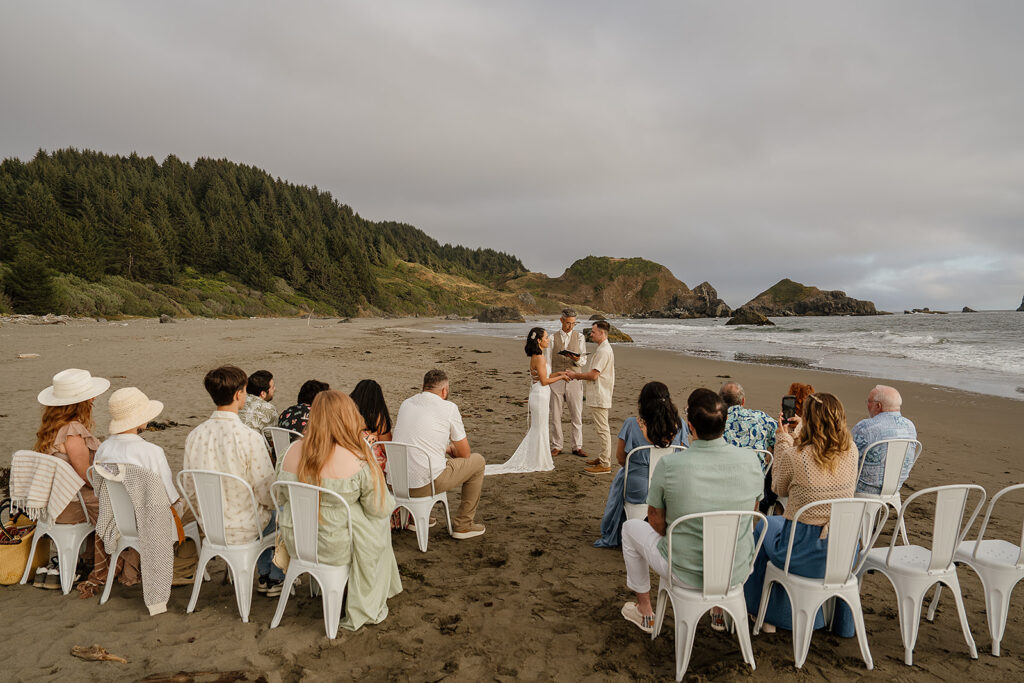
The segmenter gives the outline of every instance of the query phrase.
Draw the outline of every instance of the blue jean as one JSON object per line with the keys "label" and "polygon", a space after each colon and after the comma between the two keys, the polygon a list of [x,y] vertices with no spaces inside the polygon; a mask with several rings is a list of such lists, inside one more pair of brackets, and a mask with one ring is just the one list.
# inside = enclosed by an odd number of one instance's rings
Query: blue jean
{"label": "blue jean", "polygon": [[[257,561],[257,572],[258,576],[265,577],[269,575],[270,579],[276,581],[283,580],[285,575],[281,569],[272,563],[274,548],[272,547],[265,550],[259,557]],[[266,528],[262,531],[264,536],[274,532],[277,528],[276,519],[276,509],[271,513],[271,518]]]}

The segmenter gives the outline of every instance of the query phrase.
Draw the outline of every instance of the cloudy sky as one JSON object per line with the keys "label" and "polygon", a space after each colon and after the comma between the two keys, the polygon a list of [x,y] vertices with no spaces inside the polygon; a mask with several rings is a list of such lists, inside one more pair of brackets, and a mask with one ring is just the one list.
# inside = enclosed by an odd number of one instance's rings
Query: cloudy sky
{"label": "cloudy sky", "polygon": [[873,300],[882,308],[1015,308],[1024,292],[1024,2],[595,2],[291,2],[4,2],[0,7],[0,156],[30,158],[37,148],[73,147],[165,157],[224,157],[264,168],[275,176],[325,189],[366,217],[410,222],[440,240],[499,249],[517,254],[529,268],[555,275],[584,255],[642,256],[663,263],[691,287],[706,279],[735,307],[783,277]]}

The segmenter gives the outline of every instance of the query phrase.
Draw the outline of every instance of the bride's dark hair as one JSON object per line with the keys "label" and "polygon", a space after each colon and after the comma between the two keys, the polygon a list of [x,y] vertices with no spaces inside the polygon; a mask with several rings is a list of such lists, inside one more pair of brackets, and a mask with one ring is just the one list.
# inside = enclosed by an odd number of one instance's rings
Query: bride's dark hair
{"label": "bride's dark hair", "polygon": [[540,346],[540,341],[544,334],[545,330],[541,327],[534,327],[529,332],[526,339],[525,350],[526,355],[529,356],[541,355],[543,351]]}
{"label": "bride's dark hair", "polygon": [[655,381],[648,383],[642,388],[638,402],[638,415],[645,425],[648,440],[654,445],[660,447],[668,447],[682,427],[682,421],[677,408],[672,401],[669,391],[666,385],[660,382]]}

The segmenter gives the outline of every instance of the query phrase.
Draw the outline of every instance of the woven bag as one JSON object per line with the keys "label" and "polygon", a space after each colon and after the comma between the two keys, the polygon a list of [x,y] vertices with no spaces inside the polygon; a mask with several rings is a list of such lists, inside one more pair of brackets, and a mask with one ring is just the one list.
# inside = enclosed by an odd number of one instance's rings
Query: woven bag
{"label": "woven bag", "polygon": [[[3,522],[4,514],[0,519],[0,585],[11,585],[19,582],[24,573],[35,532],[35,524],[25,517],[20,515],[15,519],[8,522]],[[29,576],[33,576],[36,570],[47,563],[49,556],[49,539],[45,538],[37,546]],[[0,514],[4,509],[9,514],[9,501],[5,500],[0,505]]]}

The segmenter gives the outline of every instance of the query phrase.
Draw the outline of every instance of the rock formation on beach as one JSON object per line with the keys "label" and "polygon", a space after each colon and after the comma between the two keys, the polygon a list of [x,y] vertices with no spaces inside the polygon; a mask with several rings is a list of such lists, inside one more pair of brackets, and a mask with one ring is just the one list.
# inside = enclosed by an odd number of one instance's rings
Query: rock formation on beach
{"label": "rock formation on beach", "polygon": [[962,310],[963,313],[972,313],[977,312],[976,310],[966,306],[964,306]]}
{"label": "rock formation on beach", "polygon": [[519,322],[526,322],[518,309],[512,307],[500,306],[498,307],[490,307],[480,312],[476,317],[482,323],[496,323]]}
{"label": "rock formation on beach", "polygon": [[746,325],[769,326],[776,325],[764,315],[744,306],[734,311],[732,316],[726,325]]}
{"label": "rock formation on beach", "polygon": [[847,315],[879,315],[873,302],[855,299],[838,290],[827,291],[795,282],[787,278],[780,281],[740,307],[767,316],[824,316]]}
{"label": "rock formation on beach", "polygon": [[635,317],[648,318],[692,318],[729,317],[734,311],[719,297],[714,287],[705,281],[687,293],[674,295],[661,309],[645,311]]}
{"label": "rock formation on beach", "polygon": [[[610,328],[608,335],[608,341],[611,343],[628,343],[633,342],[632,337],[625,333],[615,326],[610,324]],[[587,342],[592,342],[591,338],[592,326],[588,326],[584,329],[581,332]]]}

